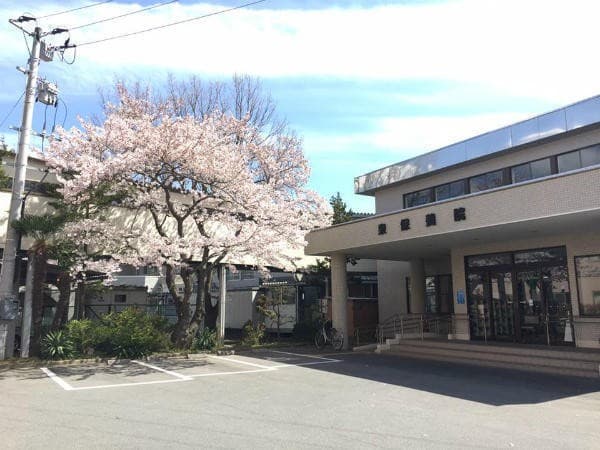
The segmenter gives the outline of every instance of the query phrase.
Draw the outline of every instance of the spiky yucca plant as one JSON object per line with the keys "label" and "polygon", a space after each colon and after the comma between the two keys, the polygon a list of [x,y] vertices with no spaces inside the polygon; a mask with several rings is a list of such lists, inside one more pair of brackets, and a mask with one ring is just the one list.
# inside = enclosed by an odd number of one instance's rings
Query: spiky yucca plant
{"label": "spiky yucca plant", "polygon": [[61,330],[49,332],[42,340],[41,344],[42,355],[49,359],[66,359],[71,357],[73,352],[73,345],[67,334]]}

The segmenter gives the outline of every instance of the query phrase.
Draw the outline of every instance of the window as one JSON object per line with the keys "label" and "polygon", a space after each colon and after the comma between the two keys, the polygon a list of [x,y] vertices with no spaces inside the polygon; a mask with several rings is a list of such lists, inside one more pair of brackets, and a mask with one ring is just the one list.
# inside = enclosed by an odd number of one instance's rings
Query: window
{"label": "window", "polygon": [[528,162],[511,168],[506,168],[459,180],[419,191],[408,193],[403,196],[404,208],[410,208],[434,202],[460,197],[470,193],[474,193],[484,191],[513,183],[518,183],[549,176],[553,174],[566,172],[592,166],[600,165],[600,144],[591,146],[563,154]]}
{"label": "window", "polygon": [[512,258],[510,253],[499,253],[497,254],[492,254],[472,256],[467,257],[467,265],[469,268],[478,267],[487,267],[501,265],[508,265],[512,264]]}
{"label": "window", "polygon": [[582,167],[585,167],[600,164],[600,144],[595,146],[589,147],[581,150],[580,153],[581,163]]}
{"label": "window", "polygon": [[426,215],[426,225],[427,227],[431,226],[435,226],[437,222],[436,221],[436,215],[433,213]]}
{"label": "window", "polygon": [[258,278],[256,272],[249,270],[244,270],[242,271],[241,272],[241,279],[244,280],[249,280],[253,279]]}
{"label": "window", "polygon": [[491,172],[471,178],[469,181],[470,185],[470,192],[478,192],[490,189],[504,185],[503,181],[504,179],[502,170],[497,171]]}
{"label": "window", "polygon": [[593,316],[600,316],[600,255],[586,256],[576,257],[575,261],[579,302],[579,309],[580,315]]}
{"label": "window", "polygon": [[114,302],[117,303],[126,303],[126,294],[115,294],[114,297]]}
{"label": "window", "polygon": [[425,313],[439,313],[439,306],[437,300],[437,294],[436,277],[432,276],[425,278]]}
{"label": "window", "polygon": [[404,195],[404,203],[405,208],[409,208],[433,202],[433,192],[431,188],[407,194]]}
{"label": "window", "polygon": [[442,185],[435,188],[435,193],[436,201],[439,201],[463,195],[467,193],[465,180],[458,181]]}
{"label": "window", "polygon": [[454,309],[453,300],[453,296],[452,279],[451,275],[438,275],[434,276],[428,276],[425,280],[425,312],[434,314],[445,313],[453,313]]}
{"label": "window", "polygon": [[229,281],[240,281],[241,279],[241,271],[237,270],[239,271],[234,272],[227,269],[226,276],[226,280]]}
{"label": "window", "polygon": [[552,172],[550,158],[539,160],[517,166],[511,169],[512,181],[514,183],[525,181],[551,175]]}
{"label": "window", "polygon": [[575,170],[581,168],[581,160],[579,151],[576,151],[557,156],[558,168],[558,172],[560,173],[568,171]]}
{"label": "window", "polygon": [[567,258],[563,247],[558,247],[556,248],[550,248],[520,252],[514,252],[514,260],[515,264],[526,264],[549,263],[563,264]]}

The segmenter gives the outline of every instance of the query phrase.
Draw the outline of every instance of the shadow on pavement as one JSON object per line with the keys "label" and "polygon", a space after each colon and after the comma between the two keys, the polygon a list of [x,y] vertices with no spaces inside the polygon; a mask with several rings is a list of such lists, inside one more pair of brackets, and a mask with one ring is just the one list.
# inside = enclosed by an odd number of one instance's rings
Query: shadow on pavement
{"label": "shadow on pavement", "polygon": [[[338,355],[328,352],[320,354],[303,350],[307,355],[341,359],[341,363],[324,364],[305,366],[305,369],[326,372],[394,385],[496,406],[505,405],[534,404],[586,394],[600,392],[600,378],[595,379],[543,374],[499,368],[480,367],[458,363],[448,363],[408,358],[396,355],[383,355],[372,353],[342,353]],[[265,359],[269,357],[268,352],[255,351],[244,354],[256,358]]]}

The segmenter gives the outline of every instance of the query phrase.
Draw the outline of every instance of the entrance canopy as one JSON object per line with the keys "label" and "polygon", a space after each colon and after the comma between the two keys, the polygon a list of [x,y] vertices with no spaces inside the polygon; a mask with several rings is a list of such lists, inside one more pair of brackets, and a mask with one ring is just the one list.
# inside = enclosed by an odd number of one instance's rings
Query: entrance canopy
{"label": "entrance canopy", "polygon": [[339,253],[364,258],[388,260],[409,260],[416,257],[423,258],[448,255],[451,248],[486,242],[506,241],[566,233],[597,231],[600,220],[600,192],[591,192],[590,188],[600,186],[600,167],[571,174],[563,174],[527,184],[507,186],[454,199],[378,215],[312,232],[307,235],[308,245],[305,250],[306,254],[322,256]]}

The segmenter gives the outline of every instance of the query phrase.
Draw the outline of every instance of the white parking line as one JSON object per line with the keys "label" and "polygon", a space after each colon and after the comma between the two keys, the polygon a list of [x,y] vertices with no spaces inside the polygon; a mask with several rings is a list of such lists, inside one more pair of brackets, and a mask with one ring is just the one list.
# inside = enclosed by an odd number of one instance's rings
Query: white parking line
{"label": "white parking line", "polygon": [[74,390],[74,388],[65,381],[63,380],[57,375],[53,372],[47,368],[44,367],[40,369],[49,377],[49,378],[60,386],[65,390]]}
{"label": "white parking line", "polygon": [[220,356],[211,355],[207,355],[208,357],[220,360],[229,361],[235,363],[256,367],[263,369],[269,369],[272,367],[268,366],[262,365],[241,360],[237,359]]}
{"label": "white parking line", "polygon": [[335,359],[331,358],[327,358],[320,356],[311,355],[305,354],[301,354],[289,352],[273,350],[270,350],[275,353],[285,354],[303,357],[308,358],[323,360],[333,362],[340,362],[340,360]]}
{"label": "white parking line", "polygon": [[273,366],[270,367],[274,368],[294,367],[299,366],[306,366],[322,364],[328,364],[341,362],[341,360],[336,360],[330,359],[332,360],[321,361],[317,361],[301,363],[285,364],[281,364]]}
{"label": "white parking line", "polygon": [[227,372],[219,372],[185,375],[150,364],[141,361],[133,360],[130,362],[167,374],[176,378],[176,379],[135,382],[76,387],[71,385],[56,374],[47,368],[40,369],[54,382],[67,391],[76,391],[135,386],[142,385],[148,385],[190,381],[196,378],[216,376],[234,375],[265,372],[275,371],[282,368],[341,362],[341,360],[326,358],[318,356],[271,350],[272,352],[315,359],[320,361],[315,361],[287,364],[287,363],[268,366],[238,359],[227,357],[212,355],[206,355],[208,357],[229,362],[248,366],[257,367],[257,369],[233,371]]}
{"label": "white parking line", "polygon": [[154,365],[135,360],[133,360],[130,362],[140,365],[159,371],[178,378],[184,380],[191,380],[188,376],[180,374],[176,372],[164,369]]}
{"label": "white parking line", "polygon": [[206,377],[215,376],[230,375],[245,374],[250,373],[267,372],[275,370],[274,368],[269,368],[267,369],[259,369],[242,371],[222,372],[216,372],[212,373],[200,374],[191,375],[189,376],[195,378],[202,377]]}
{"label": "white parking line", "polygon": [[89,386],[77,387],[73,387],[71,390],[75,391],[86,390],[100,389],[122,387],[128,387],[142,385],[150,385],[157,384],[174,383],[183,382],[192,380],[192,377],[187,379],[178,379],[160,380],[141,382],[122,383],[103,385]]}

